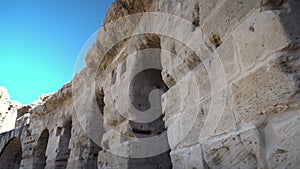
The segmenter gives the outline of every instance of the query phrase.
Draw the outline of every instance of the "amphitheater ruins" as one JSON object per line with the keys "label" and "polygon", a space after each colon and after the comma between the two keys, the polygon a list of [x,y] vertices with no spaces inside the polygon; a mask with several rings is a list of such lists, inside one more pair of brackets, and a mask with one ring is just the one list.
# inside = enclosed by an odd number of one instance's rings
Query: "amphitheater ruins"
{"label": "amphitheater ruins", "polygon": [[97,36],[97,40],[86,56],[86,67],[76,74],[73,80],[53,94],[42,97],[40,102],[31,105],[21,106],[9,100],[7,94],[0,93],[0,103],[5,103],[1,108],[0,129],[0,169],[96,169],[165,169],[169,168],[180,169],[202,169],[215,168],[230,169],[237,168],[284,169],[295,169],[300,167],[300,15],[300,0],[116,0],[111,6],[104,23]]}

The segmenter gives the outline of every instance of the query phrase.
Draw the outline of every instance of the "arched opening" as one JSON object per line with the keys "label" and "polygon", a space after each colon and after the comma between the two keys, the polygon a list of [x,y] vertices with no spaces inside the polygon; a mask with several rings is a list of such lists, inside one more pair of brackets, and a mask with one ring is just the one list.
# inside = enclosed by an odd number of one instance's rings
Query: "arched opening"
{"label": "arched opening", "polygon": [[[165,125],[163,118],[161,98],[163,93],[167,92],[169,88],[165,83],[162,77],[161,52],[160,39],[159,35],[150,34],[145,35],[141,36],[137,39],[139,47],[135,46],[134,49],[138,49],[135,55],[135,65],[145,65],[146,68],[134,75],[134,76],[130,82],[129,91],[129,95],[131,103],[135,108],[137,110],[141,112],[145,112],[149,110],[154,110],[149,112],[152,115],[149,115],[150,122],[146,122],[142,123],[134,121],[129,121],[129,125],[132,130],[133,137],[138,138],[147,138],[166,134],[166,130]],[[161,154],[155,155],[150,157],[138,158],[129,158],[129,163],[128,161],[129,168],[143,168],[146,166],[150,168],[172,168],[172,165],[169,153],[171,151],[162,150]],[[168,140],[166,136],[166,139],[156,143],[155,147],[165,147],[160,145],[165,145],[169,146]],[[152,148],[150,147],[146,147],[145,150]],[[154,90],[157,94],[153,94]],[[142,150],[137,149],[137,152]],[[135,150],[132,150],[134,154]]]}
{"label": "arched opening", "polygon": [[[152,91],[157,89],[165,92],[169,89],[162,79],[161,70],[157,69],[148,69],[136,75],[131,84],[131,93],[130,98],[133,106],[137,109],[141,111],[145,111],[151,108],[151,104],[149,100],[149,95]],[[163,119],[163,113],[158,118],[148,123],[139,123],[131,121],[129,123],[132,129],[134,136],[138,138],[152,137],[160,134],[166,131],[165,125]],[[162,152],[162,154],[146,158],[129,158],[129,167],[136,167],[136,166],[140,167],[147,163],[150,167],[161,168],[171,168],[172,166],[170,159],[170,154],[169,156],[170,151]],[[168,140],[165,140],[165,143],[156,143],[159,144],[168,144]],[[157,99],[161,100],[158,97]]]}
{"label": "arched opening", "polygon": [[[60,139],[59,145],[58,152],[55,162],[55,167],[58,168],[66,168],[67,166],[68,160],[70,155],[69,142],[71,137],[72,121],[73,120],[69,120],[64,124],[63,128],[58,127],[59,133],[58,135],[61,134]],[[62,131],[62,135],[61,133]]]}
{"label": "arched opening", "polygon": [[46,162],[47,158],[46,153],[49,137],[49,130],[47,129],[45,129],[41,134],[38,140],[37,145],[34,150],[33,155],[33,169],[42,169],[46,166]]}
{"label": "arched opening", "polygon": [[21,162],[22,158],[22,147],[21,142],[19,138],[13,138],[8,142],[0,154],[0,169],[19,169],[20,167]]}

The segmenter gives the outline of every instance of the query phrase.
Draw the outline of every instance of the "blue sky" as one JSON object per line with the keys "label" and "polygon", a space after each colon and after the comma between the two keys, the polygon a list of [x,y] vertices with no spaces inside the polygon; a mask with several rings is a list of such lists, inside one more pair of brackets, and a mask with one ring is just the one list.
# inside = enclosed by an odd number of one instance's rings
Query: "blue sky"
{"label": "blue sky", "polygon": [[92,34],[96,32],[100,27],[111,4],[114,0],[0,0],[0,86],[5,86],[9,91],[12,100],[17,100],[24,104],[28,104],[38,99],[41,94],[55,92],[72,79],[74,75],[74,69],[76,61],[81,49]]}

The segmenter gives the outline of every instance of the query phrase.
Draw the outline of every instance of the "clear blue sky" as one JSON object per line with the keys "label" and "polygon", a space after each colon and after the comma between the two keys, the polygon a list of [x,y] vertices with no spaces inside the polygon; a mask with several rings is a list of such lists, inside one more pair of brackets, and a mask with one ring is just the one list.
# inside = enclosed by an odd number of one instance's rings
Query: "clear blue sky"
{"label": "clear blue sky", "polygon": [[100,27],[108,10],[110,5],[115,0],[0,0],[0,86],[5,86],[9,91],[12,100],[17,100],[24,104],[28,104],[39,98],[41,94],[55,92],[72,79],[74,74],[74,68],[78,54],[85,43],[93,33],[97,31]]}

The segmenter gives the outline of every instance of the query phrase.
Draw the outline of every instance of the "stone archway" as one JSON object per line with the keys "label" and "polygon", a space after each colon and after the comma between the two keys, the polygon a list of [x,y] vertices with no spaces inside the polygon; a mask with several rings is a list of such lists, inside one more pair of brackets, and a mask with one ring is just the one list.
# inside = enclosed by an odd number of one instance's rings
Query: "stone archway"
{"label": "stone archway", "polygon": [[[160,135],[161,136],[166,135],[167,130],[165,127],[164,116],[162,110],[162,103],[161,98],[163,94],[169,90],[168,86],[165,83],[162,76],[162,70],[161,57],[162,53],[161,46],[161,36],[154,34],[143,34],[145,35],[140,35],[131,39],[131,44],[129,56],[132,63],[129,73],[132,78],[129,85],[129,97],[132,106],[141,113],[150,113],[145,119],[138,122],[137,121],[129,120],[129,124],[133,137],[147,140],[147,138],[153,138]],[[131,155],[128,161],[128,168],[172,168],[172,165],[170,157],[169,150],[164,150],[165,146],[169,148],[169,142],[167,137],[152,145],[148,145],[147,145],[142,149],[132,150],[133,158]],[[136,157],[140,154],[147,154],[146,150],[152,148],[149,146],[154,146],[161,150],[160,154],[156,154],[150,156]],[[158,94],[153,94],[153,90]],[[147,112],[148,110],[152,111]]]}
{"label": "stone archway", "polygon": [[33,154],[33,169],[41,169],[45,167],[46,166],[46,162],[47,158],[46,153],[49,137],[49,130],[47,129],[45,129],[41,134],[38,140],[37,146],[36,146],[34,151]]}
{"label": "stone archway", "polygon": [[0,154],[0,169],[19,169],[20,167],[21,162],[22,158],[22,147],[21,143],[20,138],[14,137],[16,138],[11,139],[6,145],[3,150]]}
{"label": "stone archway", "polygon": [[[152,90],[158,89],[164,92],[169,91],[167,86],[162,79],[161,70],[157,69],[147,69],[134,76],[136,77],[132,80],[131,89],[132,91],[130,96],[132,104],[137,109],[141,111],[148,110],[151,106],[149,99],[149,95]],[[163,113],[158,118],[148,123],[140,123],[129,121],[129,124],[133,131],[134,137],[141,138],[153,137],[161,134],[166,130],[164,121],[163,120]],[[146,163],[153,168],[155,165],[155,168],[171,168],[172,166],[170,159],[169,151],[167,151],[155,156],[144,158],[129,158],[129,167],[141,166]],[[157,143],[158,144],[169,144],[167,139],[163,142]],[[155,98],[159,100],[161,98]]]}

